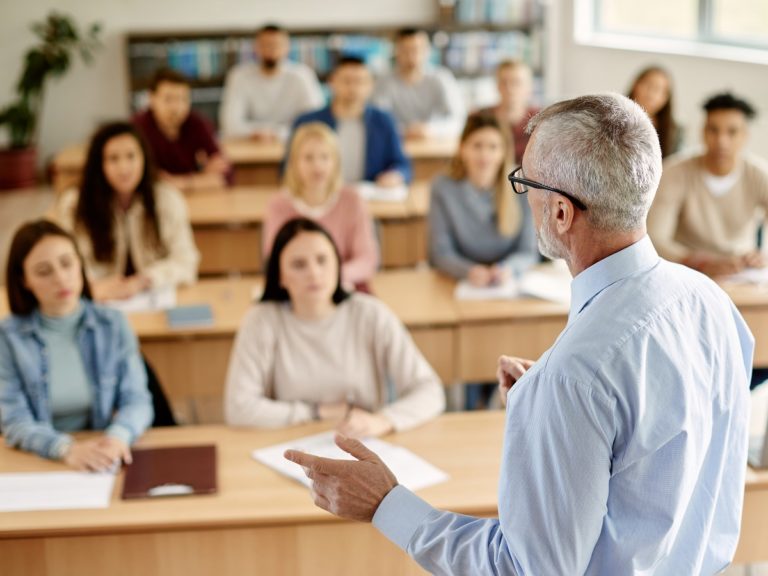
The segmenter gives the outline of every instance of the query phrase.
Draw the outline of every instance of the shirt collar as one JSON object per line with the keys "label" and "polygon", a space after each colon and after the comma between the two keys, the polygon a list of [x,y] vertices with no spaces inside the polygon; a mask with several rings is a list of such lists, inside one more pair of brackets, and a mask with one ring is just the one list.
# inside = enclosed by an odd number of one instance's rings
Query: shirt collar
{"label": "shirt collar", "polygon": [[571,304],[568,322],[571,323],[596,295],[611,285],[638,272],[648,269],[656,265],[660,259],[649,237],[645,235],[641,240],[599,261],[577,275],[573,280],[571,286]]}

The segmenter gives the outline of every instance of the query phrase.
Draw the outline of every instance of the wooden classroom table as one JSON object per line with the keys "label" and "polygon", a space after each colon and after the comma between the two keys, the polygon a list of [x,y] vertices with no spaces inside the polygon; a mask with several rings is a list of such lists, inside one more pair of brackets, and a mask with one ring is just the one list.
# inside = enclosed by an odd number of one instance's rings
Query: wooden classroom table
{"label": "wooden classroom table", "polygon": [[[201,276],[233,273],[252,274],[261,273],[263,264],[261,230],[267,204],[271,197],[280,190],[274,186],[238,186],[233,188],[191,193],[187,195],[190,221],[193,229],[196,244],[201,256],[199,271]],[[411,186],[408,198],[402,202],[368,201],[368,208],[372,216],[379,223],[382,267],[387,268],[414,266],[427,259],[427,236],[426,217],[429,210],[430,194],[428,181],[418,181]],[[233,246],[240,248],[233,251]]]}
{"label": "wooden classroom table", "polygon": [[[220,426],[152,429],[136,444],[143,447],[213,443],[217,444],[219,493],[215,495],[151,500],[122,501],[119,497],[124,473],[119,474],[108,510],[48,511],[0,513],[0,556],[3,576],[75,576],[93,574],[160,576],[238,576],[245,573],[300,576],[411,575],[424,573],[416,564],[369,525],[341,521],[313,506],[306,489],[249,458],[251,450],[324,430],[324,424],[312,424],[275,431],[233,429]],[[437,508],[488,518],[497,515],[497,487],[503,430],[503,411],[481,411],[446,414],[415,430],[388,436],[387,440],[406,447],[449,473],[450,481],[421,490],[419,494]],[[768,562],[768,472],[748,469],[747,474],[741,537],[735,559],[736,563]],[[61,471],[63,465],[0,446],[0,472],[28,472]]]}
{"label": "wooden classroom table", "polygon": [[[235,185],[277,185],[280,181],[280,164],[284,156],[285,146],[282,142],[261,142],[249,140],[236,139],[232,140],[222,140],[221,145],[224,152],[235,167]],[[457,139],[449,138],[429,138],[421,140],[405,140],[404,145],[405,154],[411,159],[414,179],[430,179],[445,169],[457,148]],[[53,188],[58,192],[79,184],[86,154],[86,144],[66,146],[53,159]]]}
{"label": "wooden classroom table", "polygon": [[[0,513],[0,572],[5,576],[70,576],[93,574],[116,576],[239,576],[246,574],[313,576],[377,576],[425,574],[416,564],[370,525],[338,520],[313,505],[307,489],[251,459],[251,450],[326,430],[328,424],[312,424],[275,431],[235,429],[223,427],[191,427],[149,430],[137,446],[187,445],[211,443],[217,444],[219,491],[217,495],[126,501],[120,499],[124,473],[118,475],[110,507],[102,510],[48,511]],[[479,516],[497,515],[497,484],[503,429],[502,411],[447,414],[417,429],[388,436],[386,440],[408,448],[451,475],[449,481],[422,490],[418,493],[436,507]],[[62,471],[63,465],[2,446],[0,450],[0,472]]]}

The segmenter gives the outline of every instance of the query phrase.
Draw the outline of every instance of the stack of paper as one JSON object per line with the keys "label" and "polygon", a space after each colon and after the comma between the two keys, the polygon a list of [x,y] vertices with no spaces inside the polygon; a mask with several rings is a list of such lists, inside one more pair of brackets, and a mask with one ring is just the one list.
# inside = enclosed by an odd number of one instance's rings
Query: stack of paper
{"label": "stack of paper", "polygon": [[[309,487],[311,483],[301,467],[285,459],[283,455],[286,450],[292,449],[327,458],[353,460],[354,458],[340,449],[334,442],[334,432],[327,432],[256,450],[252,454],[253,458],[282,474],[299,481]],[[399,483],[413,491],[446,481],[450,477],[443,471],[406,449],[378,439],[367,439],[362,442],[371,450],[376,453],[395,475]]]}
{"label": "stack of paper", "polygon": [[409,192],[407,186],[403,185],[390,187],[384,187],[378,186],[374,183],[365,181],[356,184],[356,188],[361,197],[369,201],[392,202],[402,202],[406,200]]}
{"label": "stack of paper", "polygon": [[162,310],[173,308],[176,304],[176,290],[172,285],[157,289],[141,292],[126,300],[114,300],[106,301],[105,305],[126,313],[146,312]]}
{"label": "stack of paper", "polygon": [[724,282],[738,284],[768,284],[768,268],[747,268],[740,272],[724,278]]}
{"label": "stack of paper", "polygon": [[0,512],[66,509],[84,509],[107,508],[110,502],[115,476],[110,473],[53,472],[55,473],[16,473],[0,474]]}
{"label": "stack of paper", "polygon": [[504,283],[482,287],[473,286],[468,280],[463,280],[458,283],[454,292],[454,298],[457,300],[492,300],[513,299],[519,296],[519,291],[517,283],[512,278]]}

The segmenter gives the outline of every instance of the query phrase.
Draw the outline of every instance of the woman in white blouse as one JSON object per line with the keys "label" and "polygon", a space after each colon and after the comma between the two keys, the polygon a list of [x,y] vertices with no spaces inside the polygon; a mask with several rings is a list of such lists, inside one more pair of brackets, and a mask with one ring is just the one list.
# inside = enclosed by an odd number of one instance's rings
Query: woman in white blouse
{"label": "woman in white blouse", "polygon": [[251,308],[240,327],[230,361],[225,394],[225,415],[228,424],[239,426],[280,427],[316,420],[335,422],[340,432],[353,437],[376,436],[417,426],[441,413],[446,403],[440,379],[417,348],[404,326],[383,303],[369,295],[345,292],[341,287],[339,254],[328,233],[318,224],[303,218],[288,221],[276,236],[267,266],[266,284],[262,299]]}

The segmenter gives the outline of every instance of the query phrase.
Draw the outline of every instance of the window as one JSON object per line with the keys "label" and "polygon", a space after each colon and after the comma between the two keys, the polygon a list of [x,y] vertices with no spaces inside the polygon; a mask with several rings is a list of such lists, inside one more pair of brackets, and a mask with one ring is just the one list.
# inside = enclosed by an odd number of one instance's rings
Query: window
{"label": "window", "polygon": [[577,0],[575,17],[576,41],[588,44],[652,51],[701,55],[748,61],[768,62],[768,0],[642,0]]}

